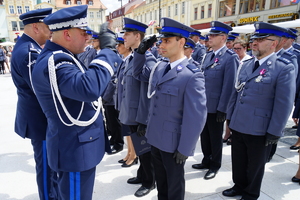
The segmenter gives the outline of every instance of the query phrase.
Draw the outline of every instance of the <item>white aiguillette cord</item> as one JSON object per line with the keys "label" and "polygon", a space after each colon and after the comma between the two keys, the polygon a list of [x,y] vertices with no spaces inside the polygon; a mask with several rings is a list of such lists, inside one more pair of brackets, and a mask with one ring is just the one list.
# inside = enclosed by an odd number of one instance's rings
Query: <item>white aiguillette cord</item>
{"label": "white aiguillette cord", "polygon": [[243,65],[243,62],[241,61],[238,68],[235,81],[235,88],[237,92],[240,92],[243,88],[246,83],[247,82],[243,82],[241,84],[239,80],[238,82],[238,76],[239,78],[240,71]]}
{"label": "white aiguillette cord", "polygon": [[[101,97],[100,96],[97,102],[98,102],[98,106],[94,115],[90,120],[86,121],[82,121],[78,120],[80,117],[82,113],[84,106],[84,102],[82,102],[82,104],[80,112],[78,115],[77,119],[73,118],[68,111],[64,103],[60,94],[58,86],[56,77],[56,73],[54,59],[54,55],[60,53],[66,54],[72,58],[76,64],[80,69],[82,73],[86,73],[85,72],[83,68],[79,62],[70,54],[66,53],[62,51],[55,51],[50,57],[48,61],[48,67],[49,73],[50,85],[52,93],[53,100],[55,105],[56,111],[62,123],[67,126],[71,126],[75,125],[80,126],[88,126],[92,124],[98,117],[99,116],[102,105],[101,101]],[[59,112],[55,98],[55,94],[56,95],[67,117],[72,123],[70,124],[66,123],[62,118]],[[91,103],[95,110],[95,108],[92,102]]]}

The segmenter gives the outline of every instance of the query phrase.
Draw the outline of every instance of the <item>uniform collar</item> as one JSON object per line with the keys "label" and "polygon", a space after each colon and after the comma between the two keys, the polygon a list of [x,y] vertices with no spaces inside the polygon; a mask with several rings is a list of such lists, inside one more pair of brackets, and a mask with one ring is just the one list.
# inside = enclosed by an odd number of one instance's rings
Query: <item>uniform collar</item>
{"label": "uniform collar", "polygon": [[273,53],[275,52],[272,53],[269,55],[259,60],[256,58],[255,56],[255,62],[258,60],[259,62],[260,66],[261,65],[269,58],[276,53]]}
{"label": "uniform collar", "polygon": [[216,55],[225,47],[225,43],[222,47],[215,51],[212,52]]}
{"label": "uniform collar", "polygon": [[187,58],[185,55],[184,57],[171,63],[170,62],[171,69],[172,69],[178,65],[180,63]]}
{"label": "uniform collar", "polygon": [[38,44],[40,43],[36,42],[37,41],[32,38],[32,37],[25,33],[23,33],[22,38],[27,38],[25,39],[30,40],[34,43],[39,47],[42,49],[42,47]]}

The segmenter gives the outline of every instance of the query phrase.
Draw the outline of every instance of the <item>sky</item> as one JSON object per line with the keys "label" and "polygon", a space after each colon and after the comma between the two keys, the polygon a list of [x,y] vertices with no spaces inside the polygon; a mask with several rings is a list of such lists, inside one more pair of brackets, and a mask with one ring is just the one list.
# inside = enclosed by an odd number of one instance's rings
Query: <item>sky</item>
{"label": "sky", "polygon": [[[109,12],[112,12],[117,9],[121,7],[121,1],[115,0],[101,0],[101,1],[107,8],[107,13],[105,14],[109,14]],[[122,3],[123,6],[125,4],[129,1],[127,0],[123,0]]]}

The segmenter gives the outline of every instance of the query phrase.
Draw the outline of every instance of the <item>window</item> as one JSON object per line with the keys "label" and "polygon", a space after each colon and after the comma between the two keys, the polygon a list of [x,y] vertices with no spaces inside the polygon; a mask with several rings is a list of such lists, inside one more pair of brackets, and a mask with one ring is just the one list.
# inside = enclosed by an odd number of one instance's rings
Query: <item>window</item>
{"label": "window", "polygon": [[99,12],[97,12],[97,18],[101,18],[101,13]]}
{"label": "window", "polygon": [[[264,10],[265,5],[265,1],[267,0],[259,0],[261,1],[255,0],[241,0],[240,5],[240,14],[253,12],[260,11]],[[271,0],[272,2],[271,1],[271,6],[272,8],[272,3],[276,0]],[[282,0],[285,1],[287,0]],[[235,4],[234,7],[235,9]]]}
{"label": "window", "polygon": [[20,30],[24,30],[24,25],[22,21],[19,21],[19,24]]}
{"label": "window", "polygon": [[81,1],[77,1],[77,5],[82,5],[82,2]]}
{"label": "window", "polygon": [[[292,2],[291,0],[271,0],[271,4],[270,7],[271,9],[276,8],[287,6],[292,5],[296,5],[297,3],[296,4],[297,0],[296,2]],[[258,3],[259,5],[259,2]]]}
{"label": "window", "polygon": [[182,14],[186,13],[185,12],[185,2],[182,2]]}
{"label": "window", "polygon": [[92,30],[94,30],[94,24],[92,24],[91,27]]}
{"label": "window", "polygon": [[9,5],[9,8],[10,14],[14,14],[14,6],[13,5]]}
{"label": "window", "polygon": [[88,1],[88,5],[93,5],[93,1],[89,0],[91,1]]}
{"label": "window", "polygon": [[194,8],[194,20],[197,20],[198,10],[198,8]]}
{"label": "window", "polygon": [[171,15],[171,8],[172,7],[168,6],[168,17],[172,16]]}
{"label": "window", "polygon": [[[235,15],[235,10],[236,0],[227,0],[220,2],[220,6],[219,17],[221,17]],[[244,1],[249,1],[247,0],[241,0],[241,2]]]}
{"label": "window", "polygon": [[150,13],[150,20],[152,20],[152,10]]}
{"label": "window", "polygon": [[21,6],[17,6],[17,12],[18,14],[22,14],[22,7]]}
{"label": "window", "polygon": [[155,14],[154,19],[157,20],[157,10],[155,10]]}
{"label": "window", "polygon": [[25,6],[25,12],[29,12],[30,10],[29,6]]}
{"label": "window", "polygon": [[66,5],[71,5],[71,1],[69,0],[67,0],[66,3]]}
{"label": "window", "polygon": [[145,14],[145,23],[147,23],[147,14]]}
{"label": "window", "polygon": [[204,7],[205,6],[201,6],[201,19],[205,18],[204,17],[204,12],[205,14]]}
{"label": "window", "polygon": [[90,18],[94,18],[94,13],[92,12],[90,12]]}
{"label": "window", "polygon": [[212,17],[211,16],[212,10],[212,4],[208,4],[208,18]]}
{"label": "window", "polygon": [[175,4],[175,15],[178,15],[178,4]]}
{"label": "window", "polygon": [[11,21],[12,26],[12,30],[15,31],[20,31],[18,29],[17,22],[15,21]]}

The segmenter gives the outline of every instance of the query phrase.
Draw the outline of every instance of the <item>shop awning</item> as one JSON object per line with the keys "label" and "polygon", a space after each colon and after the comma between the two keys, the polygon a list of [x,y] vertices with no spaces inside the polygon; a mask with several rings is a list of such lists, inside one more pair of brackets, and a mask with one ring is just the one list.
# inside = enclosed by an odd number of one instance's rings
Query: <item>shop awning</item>
{"label": "shop awning", "polygon": [[[255,29],[253,24],[250,24],[246,25],[233,27],[233,32],[248,34],[246,33],[252,33],[256,30]],[[293,28],[300,27],[300,19],[295,20],[283,22],[275,23],[273,24],[275,25],[286,28]],[[200,30],[202,35],[203,35],[209,32],[210,28],[206,29],[204,29]]]}

